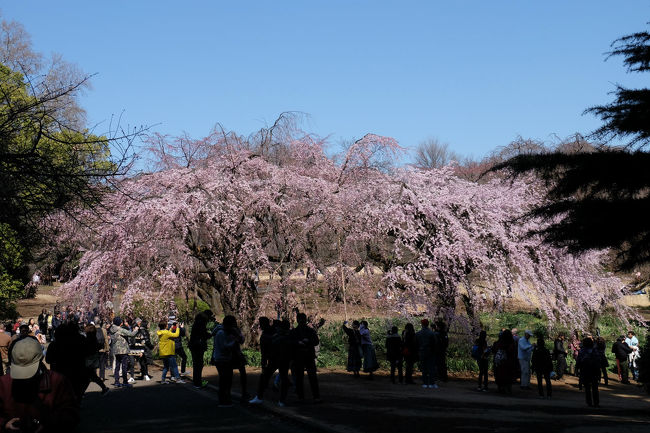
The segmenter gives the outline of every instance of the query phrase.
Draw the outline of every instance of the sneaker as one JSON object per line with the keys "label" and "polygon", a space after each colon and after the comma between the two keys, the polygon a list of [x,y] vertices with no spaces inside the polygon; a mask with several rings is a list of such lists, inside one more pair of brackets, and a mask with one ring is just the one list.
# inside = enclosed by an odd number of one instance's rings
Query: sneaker
{"label": "sneaker", "polygon": [[429,387],[429,385],[425,384],[424,385],[423,383],[422,388],[426,388],[425,389]]}
{"label": "sneaker", "polygon": [[279,401],[278,404],[279,407],[286,407],[286,403],[285,403],[281,401]]}
{"label": "sneaker", "polygon": [[133,388],[133,385],[132,385],[128,383],[127,384],[123,384],[122,387],[125,388]]}
{"label": "sneaker", "polygon": [[176,383],[177,379],[178,378],[172,377],[168,380],[171,381],[169,382]]}
{"label": "sneaker", "polygon": [[186,371],[179,374],[182,376],[183,376],[187,377],[191,375],[191,371]]}
{"label": "sneaker", "polygon": [[255,397],[247,402],[250,404],[262,404],[263,402],[263,400],[259,398],[257,397],[259,396],[255,396]]}
{"label": "sneaker", "polygon": [[144,378],[145,381],[150,381],[151,379],[151,377],[147,375],[145,375]]}
{"label": "sneaker", "polygon": [[160,383],[162,384],[160,385],[165,385],[169,383],[168,381],[164,380],[163,379]]}
{"label": "sneaker", "polygon": [[479,386],[479,388],[478,386],[476,390],[480,392],[481,390],[482,392],[483,388]]}
{"label": "sneaker", "polygon": [[116,388],[122,387],[122,384],[118,382],[116,382],[112,384],[114,385],[112,386],[118,387]]}
{"label": "sneaker", "polygon": [[434,385],[430,385],[429,387],[434,389],[438,389],[440,387],[436,384],[432,384]]}
{"label": "sneaker", "polygon": [[187,382],[180,378],[177,378],[174,382],[174,383],[179,384],[184,384]]}
{"label": "sneaker", "polygon": [[132,377],[129,377],[128,379],[128,383],[134,383],[135,381],[136,380]]}

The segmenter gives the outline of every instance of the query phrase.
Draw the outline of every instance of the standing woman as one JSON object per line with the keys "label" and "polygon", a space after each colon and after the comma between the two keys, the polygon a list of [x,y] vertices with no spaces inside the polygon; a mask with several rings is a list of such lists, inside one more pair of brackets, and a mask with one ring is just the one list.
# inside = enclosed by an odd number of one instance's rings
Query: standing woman
{"label": "standing woman", "polygon": [[498,340],[494,345],[492,351],[494,355],[493,361],[495,381],[499,392],[510,394],[512,393],[512,385],[515,368],[517,361],[517,349],[511,331],[505,328],[500,335]]}
{"label": "standing woman", "polygon": [[231,391],[233,376],[233,349],[236,344],[236,334],[237,324],[234,316],[229,315],[224,318],[222,325],[218,325],[213,331],[214,339],[212,359],[212,363],[216,366],[219,376],[219,388],[218,392],[219,400],[219,407],[232,407]]}
{"label": "standing woman", "polygon": [[403,351],[405,367],[405,384],[414,384],[413,377],[414,366],[418,359],[416,335],[413,324],[407,323],[403,332],[402,333]]}
{"label": "standing woman", "polygon": [[566,358],[567,352],[564,347],[565,335],[564,333],[559,333],[557,337],[554,341],[553,357],[556,361],[556,377],[559,381],[567,371],[567,365]]}
{"label": "standing woman", "polygon": [[361,344],[361,335],[359,330],[360,326],[359,321],[355,320],[352,324],[352,328],[347,327],[347,321],[344,322],[342,327],[348,338],[348,347],[347,370],[349,372],[353,372],[353,376],[356,378],[360,377],[359,371],[360,371],[362,364],[361,356],[362,351]]}
{"label": "standing woman", "polygon": [[374,346],[371,339],[370,332],[368,328],[368,322],[364,320],[360,325],[359,332],[361,336],[361,344],[363,355],[363,368],[364,372],[369,373],[369,379],[372,380],[373,378],[373,372],[377,370],[379,366],[376,357]]}

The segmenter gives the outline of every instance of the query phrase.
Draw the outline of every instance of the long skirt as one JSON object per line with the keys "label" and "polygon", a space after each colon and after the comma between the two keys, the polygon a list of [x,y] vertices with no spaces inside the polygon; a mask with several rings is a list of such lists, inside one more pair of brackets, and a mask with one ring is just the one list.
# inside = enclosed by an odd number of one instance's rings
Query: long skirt
{"label": "long skirt", "polygon": [[362,366],[362,362],[361,347],[358,345],[350,345],[348,349],[347,367],[347,371],[352,372],[359,372]]}
{"label": "long skirt", "polygon": [[363,372],[370,373],[375,371],[379,368],[374,347],[372,344],[362,344],[363,358]]}

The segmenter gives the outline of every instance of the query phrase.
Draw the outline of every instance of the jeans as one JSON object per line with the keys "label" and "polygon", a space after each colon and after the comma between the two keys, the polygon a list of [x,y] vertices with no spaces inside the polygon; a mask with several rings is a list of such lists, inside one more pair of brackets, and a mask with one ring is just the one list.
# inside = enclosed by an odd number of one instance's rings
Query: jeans
{"label": "jeans", "polygon": [[436,372],[436,362],[435,357],[432,353],[420,352],[420,369],[422,373],[422,379],[424,385],[430,385],[434,384],[435,380]]}
{"label": "jeans", "polygon": [[520,386],[523,387],[529,387],[530,385],[530,363],[528,359],[524,360],[520,359],[519,362],[521,374],[520,379]]}
{"label": "jeans", "polygon": [[176,362],[176,357],[174,355],[163,358],[163,365],[162,376],[161,380],[164,382],[166,379],[167,372],[170,371],[171,377],[175,378],[179,378],[180,376],[178,372],[178,368]]}
{"label": "jeans", "polygon": [[128,354],[116,354],[115,357],[116,358],[115,365],[114,373],[115,383],[119,383],[120,368],[121,370],[124,385],[128,383],[127,373],[128,367]]}
{"label": "jeans", "polygon": [[233,373],[232,364],[229,362],[217,362],[216,366],[218,371],[219,377],[219,388],[218,392],[219,402],[220,405],[232,405],[231,395],[231,391],[233,378]]}

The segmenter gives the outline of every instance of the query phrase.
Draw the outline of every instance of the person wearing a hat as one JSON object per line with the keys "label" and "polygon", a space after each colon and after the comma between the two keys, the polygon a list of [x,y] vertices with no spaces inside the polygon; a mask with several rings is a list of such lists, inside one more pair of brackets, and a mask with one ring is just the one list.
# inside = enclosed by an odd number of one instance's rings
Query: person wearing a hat
{"label": "person wearing a hat", "polygon": [[523,389],[530,389],[530,362],[533,349],[533,345],[530,341],[530,337],[532,336],[532,331],[526,330],[523,338],[520,338],[518,342],[518,356],[521,374],[520,379],[520,387]]}
{"label": "person wearing a hat", "polygon": [[27,337],[16,340],[13,345],[10,356],[10,374],[0,377],[0,431],[27,431],[54,432],[66,430],[74,430],[79,418],[75,395],[71,385],[63,375],[48,370],[42,362],[43,355],[40,343],[34,337]]}

